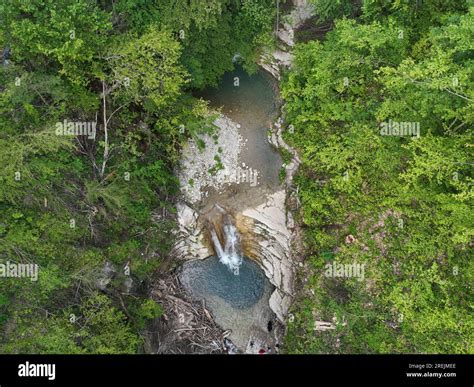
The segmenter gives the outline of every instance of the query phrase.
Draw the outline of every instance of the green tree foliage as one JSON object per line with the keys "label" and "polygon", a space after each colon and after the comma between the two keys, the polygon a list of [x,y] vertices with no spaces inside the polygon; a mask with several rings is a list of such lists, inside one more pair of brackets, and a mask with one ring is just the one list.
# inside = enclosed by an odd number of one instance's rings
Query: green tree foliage
{"label": "green tree foliage", "polygon": [[23,320],[20,315],[18,320],[20,325],[16,330],[17,337],[10,339],[4,346],[2,352],[27,353],[39,353],[52,354],[56,353],[81,354],[89,353],[100,354],[136,353],[140,340],[126,321],[126,317],[123,313],[112,306],[108,296],[95,294],[83,300],[79,308],[70,308],[48,318],[35,320],[27,319]]}
{"label": "green tree foliage", "polygon": [[128,25],[134,30],[143,32],[151,25],[165,26],[170,29],[183,45],[182,61],[191,76],[191,86],[201,88],[209,84],[216,85],[222,75],[233,68],[232,58],[236,54],[240,54],[243,58],[246,66],[249,70],[255,67],[254,63],[260,52],[262,45],[268,46],[272,44],[272,34],[273,22],[276,11],[273,0],[228,0],[196,1],[179,0],[172,2],[165,0],[138,2],[134,1],[120,0],[115,8],[120,23]]}
{"label": "green tree foliage", "polygon": [[[300,217],[306,228],[305,236],[309,252],[309,280],[295,308],[287,339],[290,352],[415,353],[473,353],[472,280],[473,276],[472,239],[474,234],[472,157],[473,67],[472,56],[473,6],[468,13],[458,2],[443,2],[443,6],[426,5],[416,17],[407,16],[416,2],[394,2],[390,8],[387,2],[371,2],[387,6],[387,12],[366,10],[360,20],[339,20],[323,42],[310,42],[296,48],[295,64],[283,88],[288,122],[295,126],[294,134],[286,137],[300,152],[303,162],[296,184],[300,186],[302,202]],[[334,262],[348,264],[365,264],[365,280],[325,276],[326,265]],[[420,137],[381,135],[381,124],[389,121],[414,122],[420,125]],[[336,329],[325,332],[315,331],[315,321],[334,321]],[[424,20],[423,32],[416,25],[418,20]],[[416,35],[402,34],[402,30],[417,31]]]}
{"label": "green tree foliage", "polygon": [[[11,49],[9,63],[0,67],[0,211],[0,262],[39,264],[38,282],[23,278],[0,278],[0,352],[19,353],[132,353],[140,350],[143,343],[140,333],[151,320],[161,315],[161,308],[149,297],[149,286],[157,269],[169,253],[173,240],[170,236],[175,227],[173,206],[178,190],[178,181],[174,175],[183,142],[189,137],[212,129],[213,118],[205,102],[192,97],[190,88],[215,83],[224,72],[232,68],[232,56],[241,48],[250,57],[269,29],[270,17],[254,19],[256,10],[264,10],[258,1],[239,2],[227,0],[197,1],[118,1],[113,4],[89,0],[31,1],[6,0],[0,4],[0,49]],[[57,127],[66,121],[95,124],[95,138],[78,134],[58,135]],[[238,32],[234,24],[236,18],[243,30],[246,19],[251,25],[251,33]],[[107,261],[112,274],[104,274]]]}
{"label": "green tree foliage", "polygon": [[53,2],[45,0],[35,1],[5,1],[0,7],[0,12],[4,25],[4,40],[13,50],[17,62],[22,63],[29,68],[36,69],[52,68],[69,79],[72,83],[83,84],[88,78],[88,74],[94,73],[99,65],[95,58],[107,39],[107,35],[111,28],[110,15],[97,7],[96,3],[88,0],[82,0],[75,2],[67,0],[61,0]]}
{"label": "green tree foliage", "polygon": [[324,22],[330,19],[333,19],[350,16],[357,8],[355,2],[351,0],[311,0],[310,2],[314,7],[319,20]]}
{"label": "green tree foliage", "polygon": [[118,98],[138,104],[143,104],[155,110],[159,110],[174,104],[181,93],[182,88],[186,82],[186,74],[179,61],[181,55],[179,43],[168,33],[152,28],[152,29],[138,38],[125,39],[122,35],[118,41],[119,47],[111,49],[109,63],[111,70],[111,82],[119,82],[123,84],[117,92]]}

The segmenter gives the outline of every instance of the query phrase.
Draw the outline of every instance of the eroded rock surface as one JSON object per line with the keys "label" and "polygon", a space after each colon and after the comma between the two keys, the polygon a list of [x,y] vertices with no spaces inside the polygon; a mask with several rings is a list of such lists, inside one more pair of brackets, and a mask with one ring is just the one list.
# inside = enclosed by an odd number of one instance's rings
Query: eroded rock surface
{"label": "eroded rock surface", "polygon": [[294,6],[289,14],[282,17],[281,25],[279,27],[277,31],[277,47],[274,51],[264,53],[260,59],[259,65],[278,80],[282,77],[280,75],[282,69],[287,69],[291,67],[293,60],[293,56],[291,51],[295,44],[295,33],[305,22],[313,17],[316,11],[313,5],[307,0],[294,0],[293,3]]}

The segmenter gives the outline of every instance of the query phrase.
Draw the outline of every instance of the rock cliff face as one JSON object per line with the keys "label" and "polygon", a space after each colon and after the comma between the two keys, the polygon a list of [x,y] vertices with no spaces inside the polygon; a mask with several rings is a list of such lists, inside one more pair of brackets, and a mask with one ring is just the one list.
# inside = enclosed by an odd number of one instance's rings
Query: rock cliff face
{"label": "rock cliff face", "polygon": [[255,208],[250,208],[237,215],[236,224],[242,236],[244,254],[259,263],[275,289],[270,298],[270,307],[282,323],[284,322],[293,297],[294,285],[295,267],[293,263],[291,251],[292,233],[288,227],[285,206],[286,195],[284,189],[269,196],[267,202]]}
{"label": "rock cliff face", "polygon": [[280,81],[280,74],[282,69],[290,68],[293,60],[293,57],[291,51],[295,43],[295,31],[299,28],[309,19],[314,16],[315,12],[314,6],[307,0],[294,0],[292,10],[289,14],[282,17],[281,22],[277,31],[277,48],[272,52],[265,52],[260,59],[260,66],[270,73],[270,74]]}
{"label": "rock cliff face", "polygon": [[177,241],[171,254],[175,257],[181,260],[202,259],[206,258],[212,255],[213,251],[205,241],[203,226],[199,219],[199,214],[192,208],[183,202],[177,203],[177,219],[179,226],[176,237]]}

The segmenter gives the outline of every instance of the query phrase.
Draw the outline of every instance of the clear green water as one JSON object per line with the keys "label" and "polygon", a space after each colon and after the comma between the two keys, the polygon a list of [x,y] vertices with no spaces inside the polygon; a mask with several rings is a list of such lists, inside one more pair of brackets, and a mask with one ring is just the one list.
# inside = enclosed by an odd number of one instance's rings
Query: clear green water
{"label": "clear green water", "polygon": [[[278,110],[277,102],[278,94],[276,81],[262,69],[253,75],[248,75],[242,68],[237,67],[235,71],[226,73],[223,77],[217,88],[208,88],[197,95],[211,102],[211,106],[221,108],[223,113],[241,126],[239,132],[244,139],[248,140],[240,155],[240,162],[244,162],[249,167],[259,171],[259,185],[274,191],[279,187],[279,173],[282,162],[281,156],[268,142],[267,132],[276,117]],[[236,79],[238,79],[238,86],[236,86]]]}

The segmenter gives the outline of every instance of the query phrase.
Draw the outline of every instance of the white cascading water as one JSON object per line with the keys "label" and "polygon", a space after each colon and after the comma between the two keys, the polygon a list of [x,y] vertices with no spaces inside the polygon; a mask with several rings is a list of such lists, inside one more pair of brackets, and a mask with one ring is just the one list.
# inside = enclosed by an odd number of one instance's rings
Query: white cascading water
{"label": "white cascading water", "polygon": [[225,243],[223,248],[218,237],[214,229],[211,231],[211,235],[214,246],[220,262],[228,267],[235,275],[239,275],[239,269],[242,263],[242,256],[240,252],[240,244],[239,235],[237,230],[235,226],[230,222],[226,222],[223,228]]}

